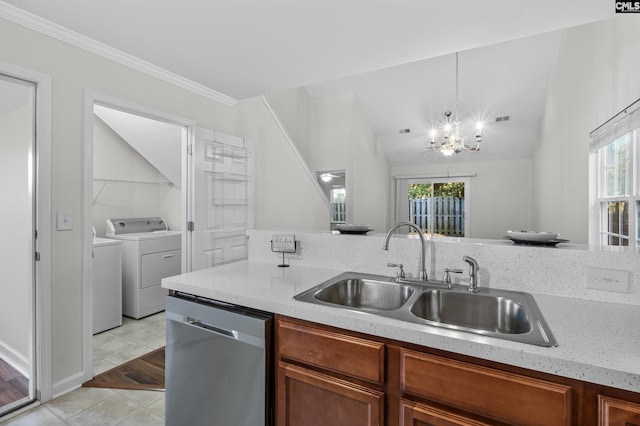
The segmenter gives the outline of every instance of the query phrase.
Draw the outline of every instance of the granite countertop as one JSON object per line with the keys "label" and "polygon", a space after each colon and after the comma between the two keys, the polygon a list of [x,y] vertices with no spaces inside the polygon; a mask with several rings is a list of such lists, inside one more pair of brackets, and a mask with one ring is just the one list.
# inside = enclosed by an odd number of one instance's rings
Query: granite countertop
{"label": "granite countertop", "polygon": [[292,299],[295,295],[343,272],[338,270],[305,266],[277,267],[275,262],[243,261],[162,279],[162,287],[336,327],[452,352],[636,392],[640,392],[640,310],[637,306],[536,294],[534,297],[558,342],[559,347],[547,348],[466,333],[455,333],[446,329],[411,323],[359,312],[301,302]]}

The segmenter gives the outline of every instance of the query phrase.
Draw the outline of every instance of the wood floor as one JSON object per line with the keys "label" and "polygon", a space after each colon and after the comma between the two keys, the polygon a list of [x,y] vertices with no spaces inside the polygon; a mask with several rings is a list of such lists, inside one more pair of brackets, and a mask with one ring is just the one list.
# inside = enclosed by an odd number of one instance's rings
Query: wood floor
{"label": "wood floor", "polygon": [[28,380],[12,367],[1,359],[0,360],[0,407],[6,405],[26,397],[28,397]]}
{"label": "wood floor", "polygon": [[165,386],[165,348],[163,347],[96,376],[90,381],[85,383],[83,387],[93,387],[119,389],[140,390],[164,390]]}

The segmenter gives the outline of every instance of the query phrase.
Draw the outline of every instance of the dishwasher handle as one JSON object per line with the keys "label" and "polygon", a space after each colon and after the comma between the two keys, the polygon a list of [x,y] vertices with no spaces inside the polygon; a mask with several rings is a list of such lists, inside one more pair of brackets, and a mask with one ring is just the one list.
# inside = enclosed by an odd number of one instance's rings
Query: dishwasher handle
{"label": "dishwasher handle", "polygon": [[207,332],[213,333],[220,336],[253,346],[261,348],[266,348],[266,339],[263,337],[256,336],[235,330],[231,330],[206,323],[194,318],[174,313],[166,310],[165,314],[168,321],[174,321],[190,327],[194,327]]}
{"label": "dishwasher handle", "polygon": [[238,340],[239,333],[235,330],[228,330],[210,325],[197,320],[192,318],[187,318],[187,324],[201,328],[214,333],[218,334]]}

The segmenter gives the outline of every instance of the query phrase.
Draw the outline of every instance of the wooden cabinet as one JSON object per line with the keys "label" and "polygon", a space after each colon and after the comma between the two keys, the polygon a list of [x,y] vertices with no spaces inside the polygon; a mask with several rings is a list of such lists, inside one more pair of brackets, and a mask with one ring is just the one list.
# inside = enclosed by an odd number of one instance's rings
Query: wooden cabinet
{"label": "wooden cabinet", "polygon": [[422,404],[402,399],[401,402],[401,411],[400,426],[494,426],[493,423],[488,423],[483,421],[475,420],[465,416],[447,411],[427,404]]}
{"label": "wooden cabinet", "polygon": [[276,425],[299,426],[371,426],[384,424],[384,396],[383,392],[348,382],[337,378],[284,362],[280,362],[278,370],[277,407],[276,412],[277,418]]}
{"label": "wooden cabinet", "polygon": [[514,425],[564,426],[571,424],[572,387],[567,386],[458,361],[402,348],[400,365],[401,386],[403,393],[425,399],[487,418]]}
{"label": "wooden cabinet", "polygon": [[276,422],[277,426],[350,425],[429,426],[531,426],[640,426],[640,394],[445,352],[434,349],[366,335],[303,321],[276,316]]}
{"label": "wooden cabinet", "polygon": [[640,404],[601,395],[598,395],[598,426],[640,426]]}
{"label": "wooden cabinet", "polygon": [[276,333],[279,355],[284,358],[317,367],[340,374],[380,385],[384,383],[384,363],[385,345],[379,342],[355,337],[307,324],[298,323],[279,319]]}
{"label": "wooden cabinet", "polygon": [[384,425],[384,414],[385,400],[382,385],[384,384],[385,344],[338,333],[308,324],[277,318],[276,323],[276,342],[278,365],[276,389],[276,426],[323,426],[327,425],[344,426],[360,425],[365,426]]}

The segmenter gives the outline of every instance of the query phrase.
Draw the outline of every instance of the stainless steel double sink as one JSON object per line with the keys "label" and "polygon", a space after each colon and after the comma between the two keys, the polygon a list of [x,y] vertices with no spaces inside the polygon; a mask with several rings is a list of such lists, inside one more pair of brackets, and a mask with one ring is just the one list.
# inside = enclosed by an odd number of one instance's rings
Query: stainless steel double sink
{"label": "stainless steel double sink", "polygon": [[295,300],[346,309],[421,324],[541,346],[549,347],[558,345],[532,295],[528,293],[479,287],[480,293],[470,293],[467,286],[458,285],[448,288],[443,282],[435,281],[417,282],[398,282],[393,278],[376,275],[351,272],[345,272],[310,289],[295,296]]}

